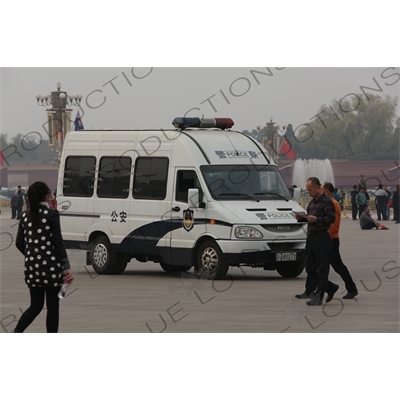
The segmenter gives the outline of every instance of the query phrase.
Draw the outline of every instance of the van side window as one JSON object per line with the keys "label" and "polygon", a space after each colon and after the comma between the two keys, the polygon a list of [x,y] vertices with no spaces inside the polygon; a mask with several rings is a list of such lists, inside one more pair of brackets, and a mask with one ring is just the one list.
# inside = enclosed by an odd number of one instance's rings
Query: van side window
{"label": "van side window", "polygon": [[175,197],[176,201],[180,201],[188,204],[188,189],[192,189],[195,188],[199,189],[199,201],[203,201],[203,192],[199,181],[196,172],[192,170],[179,170],[177,173],[177,177],[176,190]]}
{"label": "van side window", "polygon": [[133,190],[133,197],[136,199],[148,199],[161,200],[165,199],[166,195],[168,168],[169,161],[168,158],[144,157],[140,157],[136,159]]}
{"label": "van side window", "polygon": [[93,197],[95,172],[96,158],[88,156],[69,156],[66,160],[63,184],[63,192],[65,196],[86,197]]}
{"label": "van side window", "polygon": [[102,157],[100,161],[100,165],[98,177],[97,192],[97,196],[100,198],[120,198],[124,199],[128,197],[129,193],[129,189],[131,165],[131,157]]}

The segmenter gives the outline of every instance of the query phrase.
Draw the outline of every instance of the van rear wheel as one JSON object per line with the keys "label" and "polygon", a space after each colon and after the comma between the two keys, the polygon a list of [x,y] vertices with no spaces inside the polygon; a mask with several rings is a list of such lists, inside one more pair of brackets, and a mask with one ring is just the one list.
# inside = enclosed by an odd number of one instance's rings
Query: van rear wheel
{"label": "van rear wheel", "polygon": [[189,272],[188,271],[193,267],[180,266],[176,266],[164,263],[165,262],[161,262],[160,264],[163,270],[168,273]]}
{"label": "van rear wheel", "polygon": [[125,260],[120,257],[112,250],[110,242],[106,236],[98,236],[91,244],[90,256],[91,264],[96,273],[101,274],[117,274],[121,273],[125,270],[127,263],[126,258]]}
{"label": "van rear wheel", "polygon": [[214,240],[207,240],[201,244],[198,250],[197,257],[197,266],[196,266],[201,278],[210,279],[222,279],[226,274],[229,268],[229,267],[220,248]]}

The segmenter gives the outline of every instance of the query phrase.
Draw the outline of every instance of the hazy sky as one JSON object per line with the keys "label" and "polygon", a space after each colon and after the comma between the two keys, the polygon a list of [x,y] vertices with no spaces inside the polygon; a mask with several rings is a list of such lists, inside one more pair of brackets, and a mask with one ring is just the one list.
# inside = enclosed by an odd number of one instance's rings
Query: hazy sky
{"label": "hazy sky", "polygon": [[[172,128],[173,117],[187,116],[230,117],[235,121],[234,129],[250,130],[269,121],[271,116],[280,125],[291,123],[294,128],[311,120],[323,104],[329,105],[333,99],[349,98],[351,93],[361,93],[360,85],[377,89],[380,84],[383,94],[398,96],[400,85],[400,68],[381,67],[377,68],[283,68],[277,67],[219,68],[138,68],[132,67],[109,68],[1,68],[1,75],[1,133],[7,133],[12,136],[18,133],[27,134],[33,131],[46,135],[42,126],[46,120],[46,107],[38,107],[35,97],[36,93],[44,94],[56,90],[56,83],[61,81],[62,89],[71,94],[82,94],[81,112],[85,128],[126,128]],[[370,89],[363,89],[368,93],[379,93]],[[73,118],[77,111],[77,107],[73,107]]]}

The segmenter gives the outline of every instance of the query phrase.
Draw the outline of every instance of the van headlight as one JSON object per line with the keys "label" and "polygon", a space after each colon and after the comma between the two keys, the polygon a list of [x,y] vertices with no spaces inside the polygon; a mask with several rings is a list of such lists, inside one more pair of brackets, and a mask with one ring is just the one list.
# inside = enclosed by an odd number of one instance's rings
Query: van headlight
{"label": "van headlight", "polygon": [[263,238],[263,237],[262,233],[258,230],[252,227],[242,226],[240,226],[235,229],[235,235],[237,238],[254,239],[259,239]]}

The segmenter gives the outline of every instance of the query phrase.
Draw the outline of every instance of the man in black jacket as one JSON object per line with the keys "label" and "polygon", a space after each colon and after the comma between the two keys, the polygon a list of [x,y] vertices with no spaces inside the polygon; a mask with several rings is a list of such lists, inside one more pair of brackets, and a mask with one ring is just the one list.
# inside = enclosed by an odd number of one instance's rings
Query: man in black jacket
{"label": "man in black jacket", "polygon": [[18,189],[16,197],[16,218],[19,220],[21,217],[24,200],[24,195],[22,191],[21,185],[18,185]]}
{"label": "man in black jacket", "polygon": [[388,196],[387,192],[383,189],[383,185],[379,183],[378,189],[375,193],[376,199],[376,203],[377,211],[378,221],[382,220],[387,220],[387,210]]}
{"label": "man in black jacket", "polygon": [[358,207],[356,201],[356,197],[358,193],[357,186],[358,185],[353,185],[353,189],[350,192],[351,198],[352,214],[352,218],[353,220],[357,220]]}
{"label": "man in black jacket", "polygon": [[307,293],[307,291],[300,295],[296,295],[297,298],[312,298],[306,304],[310,306],[315,306],[322,305],[323,298],[325,291],[331,298],[337,289],[336,285],[328,281],[332,243],[331,238],[328,232],[331,225],[335,220],[335,210],[334,205],[330,198],[325,195],[321,186],[319,179],[315,177],[310,177],[306,183],[306,188],[309,194],[312,199],[307,208],[307,214],[305,217],[295,214],[297,220],[301,222],[308,222],[308,227],[306,245],[306,264],[307,280],[310,284],[310,287],[316,287],[315,293]]}

